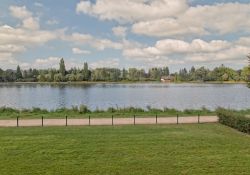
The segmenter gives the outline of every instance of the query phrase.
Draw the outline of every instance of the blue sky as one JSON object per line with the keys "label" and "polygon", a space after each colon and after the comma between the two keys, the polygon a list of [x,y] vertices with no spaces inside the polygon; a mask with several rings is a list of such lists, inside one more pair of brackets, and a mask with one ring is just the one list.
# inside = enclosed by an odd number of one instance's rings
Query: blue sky
{"label": "blue sky", "polygon": [[169,66],[172,72],[184,67],[199,66],[205,66],[211,68],[223,64],[237,69],[247,65],[245,55],[250,52],[250,4],[248,0],[223,0],[219,1],[211,0],[132,0],[125,1],[121,0],[93,0],[89,1],[71,0],[39,0],[35,1],[27,0],[1,0],[0,11],[0,67],[4,69],[15,68],[19,64],[23,68],[56,68],[61,57],[65,59],[67,68],[74,67],[82,67],[84,61],[88,62],[91,68],[102,67],[113,67],[126,68],[131,67],[144,68]]}

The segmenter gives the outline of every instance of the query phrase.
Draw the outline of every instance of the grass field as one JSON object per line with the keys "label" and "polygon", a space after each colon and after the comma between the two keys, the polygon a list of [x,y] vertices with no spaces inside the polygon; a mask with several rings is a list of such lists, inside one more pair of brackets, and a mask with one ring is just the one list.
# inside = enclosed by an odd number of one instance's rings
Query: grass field
{"label": "grass field", "polygon": [[207,174],[233,174],[237,175],[244,174],[250,174],[250,137],[225,126],[218,124],[191,124],[189,125],[175,125],[127,126],[83,127],[48,127],[42,128],[38,127],[28,128],[0,128],[0,174],[4,175],[19,174],[17,175],[38,174],[81,174],[124,175],[167,174],[190,174],[194,175]]}

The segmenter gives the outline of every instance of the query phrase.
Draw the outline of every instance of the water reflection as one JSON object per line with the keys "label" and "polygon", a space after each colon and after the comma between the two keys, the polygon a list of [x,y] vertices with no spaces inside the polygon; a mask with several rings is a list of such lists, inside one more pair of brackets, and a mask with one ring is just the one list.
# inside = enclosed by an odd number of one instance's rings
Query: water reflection
{"label": "water reflection", "polygon": [[49,109],[52,109],[64,107],[72,107],[72,105],[77,105],[84,104],[88,106],[92,109],[105,109],[109,107],[126,107],[130,106],[146,108],[148,106],[159,108],[169,107],[170,108],[184,109],[189,108],[200,108],[204,106],[211,109],[214,109],[219,106],[240,109],[250,108],[250,90],[245,85],[235,84],[166,84],[157,83],[133,84],[103,84],[100,83],[96,84],[19,84],[0,84],[0,106],[8,106],[18,108],[28,108],[37,107]]}

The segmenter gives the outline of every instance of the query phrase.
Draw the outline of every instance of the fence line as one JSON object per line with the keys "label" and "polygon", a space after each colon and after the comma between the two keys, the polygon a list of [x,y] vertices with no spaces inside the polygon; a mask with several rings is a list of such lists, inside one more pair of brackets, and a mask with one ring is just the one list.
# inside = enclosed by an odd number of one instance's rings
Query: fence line
{"label": "fence line", "polygon": [[[40,127],[49,126],[75,126],[73,125],[83,126],[90,125],[88,126],[97,125],[130,125],[151,124],[176,124],[195,123],[199,124],[204,123],[209,123],[218,122],[218,117],[216,116],[201,116],[200,113],[196,116],[179,116],[179,114],[176,114],[176,117],[160,117],[156,114],[154,118],[154,116],[150,117],[141,117],[134,115],[132,116],[134,117],[126,118],[127,117],[121,118],[117,117],[116,119],[114,115],[111,115],[111,118],[91,118],[90,114],[87,118],[69,118],[66,114],[65,119],[53,119],[47,118],[47,119],[42,116],[41,119],[22,119],[18,115],[16,119],[16,124],[14,124],[15,120],[0,120],[0,127],[17,126],[15,127],[26,126],[42,126]],[[40,120],[40,125],[39,123]]]}

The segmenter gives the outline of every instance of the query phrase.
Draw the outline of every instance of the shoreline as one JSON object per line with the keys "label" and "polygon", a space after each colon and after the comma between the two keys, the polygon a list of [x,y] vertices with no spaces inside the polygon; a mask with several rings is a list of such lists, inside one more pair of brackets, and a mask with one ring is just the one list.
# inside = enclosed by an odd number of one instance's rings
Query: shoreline
{"label": "shoreline", "polygon": [[247,84],[247,82],[239,81],[240,82],[226,81],[222,82],[218,81],[212,81],[202,82],[196,81],[178,82],[167,82],[169,83],[158,81],[120,81],[116,82],[98,81],[81,81],[79,82],[0,82],[0,85],[21,85],[30,84],[34,85],[38,84],[51,85],[82,85],[101,84]]}
{"label": "shoreline", "polygon": [[[52,110],[48,110],[39,108],[25,109],[18,109],[7,107],[0,107],[0,119],[14,119],[18,118],[26,119],[57,118],[63,118],[67,117],[72,118],[104,118],[119,117],[126,118],[135,117],[135,116],[139,118],[144,117],[148,118],[153,116],[164,117],[170,117],[177,116],[181,117],[196,116],[215,116],[218,109],[216,110],[210,110],[205,108],[197,109],[191,109],[179,110],[171,108],[158,109],[154,108],[146,109],[132,107],[124,108],[113,108],[111,107],[105,110],[95,109],[97,110],[91,110],[86,106],[83,105],[79,107],[76,106],[71,108],[63,108]],[[250,109],[244,109],[240,110],[232,110],[238,113],[245,115],[250,115]]]}

